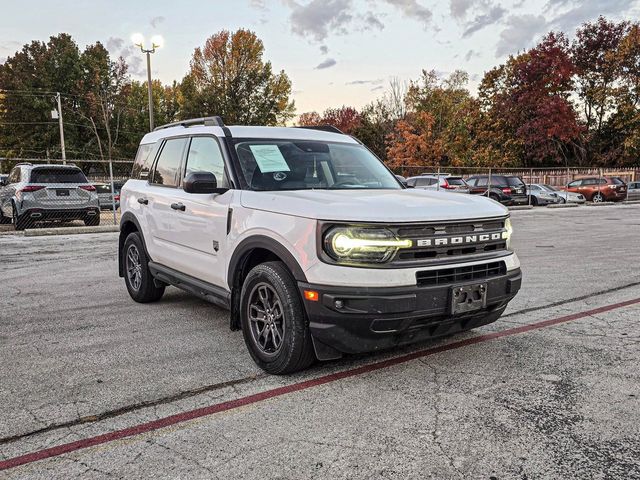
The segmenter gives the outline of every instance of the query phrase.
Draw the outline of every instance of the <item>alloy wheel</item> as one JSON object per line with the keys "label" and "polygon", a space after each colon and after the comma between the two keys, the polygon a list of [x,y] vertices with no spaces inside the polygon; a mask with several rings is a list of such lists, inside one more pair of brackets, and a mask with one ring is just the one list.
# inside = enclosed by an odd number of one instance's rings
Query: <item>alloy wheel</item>
{"label": "alloy wheel", "polygon": [[140,254],[136,245],[131,244],[127,250],[126,263],[126,271],[130,286],[136,291],[140,289],[142,282],[142,266],[140,258]]}
{"label": "alloy wheel", "polygon": [[268,356],[274,356],[279,352],[282,347],[285,333],[285,318],[282,303],[277,293],[273,287],[267,283],[262,282],[255,285],[250,294],[247,313],[250,325],[251,337],[254,343],[260,350],[264,354]]}

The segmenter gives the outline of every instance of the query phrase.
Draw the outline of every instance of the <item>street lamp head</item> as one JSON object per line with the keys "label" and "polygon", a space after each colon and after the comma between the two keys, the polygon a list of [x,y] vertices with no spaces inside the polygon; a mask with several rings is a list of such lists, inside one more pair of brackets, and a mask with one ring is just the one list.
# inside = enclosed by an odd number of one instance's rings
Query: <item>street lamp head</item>
{"label": "street lamp head", "polygon": [[144,50],[144,36],[140,33],[134,33],[131,37],[131,41],[132,41],[134,45],[139,47]]}
{"label": "street lamp head", "polygon": [[162,36],[160,35],[156,35],[151,38],[152,48],[152,49],[156,49],[161,48],[164,46],[164,40]]}

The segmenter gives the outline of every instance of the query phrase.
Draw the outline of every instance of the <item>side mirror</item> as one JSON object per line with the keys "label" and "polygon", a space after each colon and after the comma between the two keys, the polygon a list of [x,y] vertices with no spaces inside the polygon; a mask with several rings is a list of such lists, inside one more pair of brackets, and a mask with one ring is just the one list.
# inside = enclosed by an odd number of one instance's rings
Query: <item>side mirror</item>
{"label": "side mirror", "polygon": [[225,188],[217,188],[217,180],[214,174],[210,172],[198,171],[200,172],[193,172],[188,174],[184,180],[183,185],[184,192],[198,194],[220,194],[224,193],[229,189]]}

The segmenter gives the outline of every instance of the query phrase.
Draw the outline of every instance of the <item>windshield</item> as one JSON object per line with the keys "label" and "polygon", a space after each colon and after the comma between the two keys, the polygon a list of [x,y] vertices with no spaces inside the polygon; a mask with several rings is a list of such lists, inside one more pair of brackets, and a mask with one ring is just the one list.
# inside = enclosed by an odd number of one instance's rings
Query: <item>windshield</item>
{"label": "windshield", "polygon": [[251,189],[265,191],[319,189],[403,189],[392,173],[374,155],[361,145],[312,141],[282,140],[250,140],[236,139],[235,145],[243,175],[247,184]]}
{"label": "windshield", "polygon": [[544,184],[546,185],[543,185],[544,188],[549,191],[557,191],[559,190],[555,187],[548,185]]}

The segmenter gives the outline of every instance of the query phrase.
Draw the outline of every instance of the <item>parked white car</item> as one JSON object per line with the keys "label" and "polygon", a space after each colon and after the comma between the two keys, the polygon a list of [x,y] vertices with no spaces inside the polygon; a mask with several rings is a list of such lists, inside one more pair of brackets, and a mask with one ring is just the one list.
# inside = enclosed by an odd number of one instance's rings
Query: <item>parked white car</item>
{"label": "parked white car", "polygon": [[569,192],[547,184],[540,184],[540,187],[548,191],[548,192],[555,193],[560,199],[560,203],[572,203],[583,204],[586,202],[586,198],[581,194],[573,192]]}
{"label": "parked white car", "polygon": [[520,287],[522,278],[518,259],[511,247],[511,223],[505,207],[480,197],[404,188],[387,167],[357,140],[332,128],[325,129],[225,126],[219,116],[160,127],[142,138],[131,177],[121,191],[122,218],[119,245],[120,273],[132,298],[139,303],[159,301],[167,285],[174,285],[230,310],[230,327],[242,330],[248,350],[257,364],[269,373],[280,374],[302,369],[317,360],[337,359],[344,354],[377,350],[475,328],[496,321]]}

